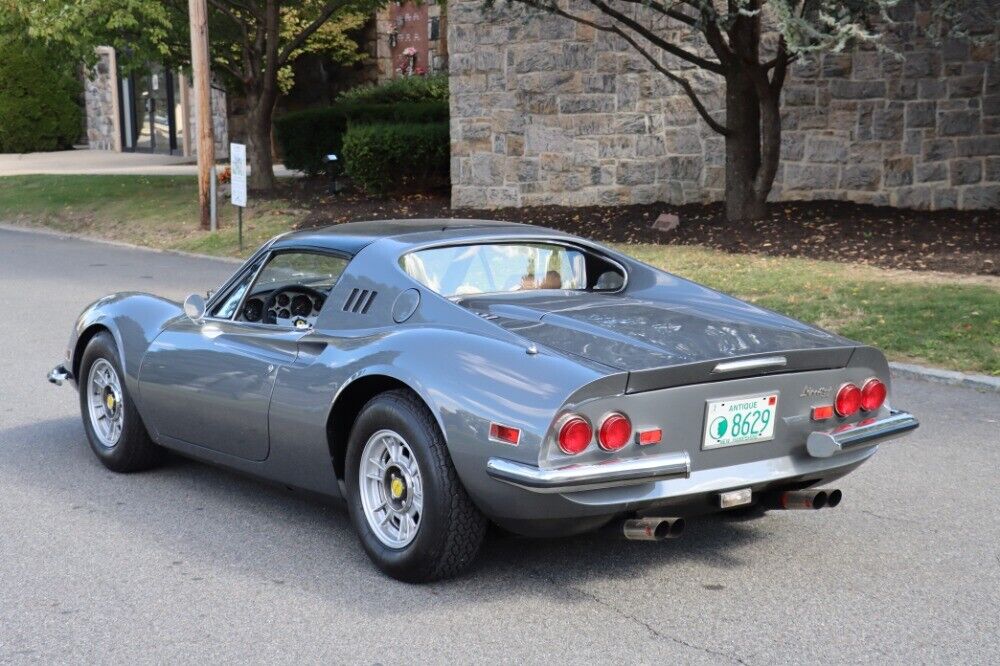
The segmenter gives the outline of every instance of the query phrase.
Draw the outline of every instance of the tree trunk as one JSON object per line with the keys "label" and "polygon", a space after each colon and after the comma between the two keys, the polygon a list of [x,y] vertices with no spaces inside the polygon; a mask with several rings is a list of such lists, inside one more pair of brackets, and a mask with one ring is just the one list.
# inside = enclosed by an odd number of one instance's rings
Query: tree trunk
{"label": "tree trunk", "polygon": [[761,144],[761,116],[760,101],[753,82],[742,72],[737,69],[726,76],[726,122],[729,132],[726,137],[726,164],[725,193],[726,217],[729,222],[743,222],[759,219],[764,216],[767,195],[770,189],[770,183],[763,194],[756,186],[762,165]]}
{"label": "tree trunk", "polygon": [[270,192],[275,188],[276,182],[273,169],[272,146],[271,140],[272,126],[273,103],[269,103],[258,97],[247,95],[248,112],[247,117],[247,149],[250,171],[248,179],[248,189],[257,192]]}

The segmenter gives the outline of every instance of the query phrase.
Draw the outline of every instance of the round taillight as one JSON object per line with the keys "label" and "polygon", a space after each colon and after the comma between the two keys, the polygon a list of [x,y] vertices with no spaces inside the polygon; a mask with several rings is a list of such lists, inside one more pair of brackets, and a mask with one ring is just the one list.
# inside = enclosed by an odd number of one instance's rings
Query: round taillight
{"label": "round taillight", "polygon": [[855,385],[851,383],[847,383],[840,388],[836,396],[835,403],[835,409],[838,415],[842,417],[850,416],[854,414],[860,409],[862,400],[862,391]]}
{"label": "round taillight", "polygon": [[861,391],[862,395],[861,400],[861,408],[865,411],[873,411],[879,409],[886,399],[887,391],[885,384],[876,378],[870,378],[864,385]]}
{"label": "round taillight", "polygon": [[558,443],[561,450],[565,453],[571,455],[579,454],[589,446],[593,437],[593,432],[591,426],[587,420],[577,415],[566,420],[561,427],[558,436]]}
{"label": "round taillight", "polygon": [[602,449],[609,451],[616,451],[624,447],[630,441],[632,434],[632,425],[629,419],[621,413],[616,413],[608,416],[603,422],[600,427],[598,435],[598,442]]}

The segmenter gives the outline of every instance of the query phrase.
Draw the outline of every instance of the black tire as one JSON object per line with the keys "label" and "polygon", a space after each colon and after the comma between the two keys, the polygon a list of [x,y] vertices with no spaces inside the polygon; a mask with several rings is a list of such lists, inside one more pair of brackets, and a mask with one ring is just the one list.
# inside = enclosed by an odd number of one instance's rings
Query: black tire
{"label": "black tire", "polygon": [[[110,332],[104,331],[94,336],[87,345],[81,360],[78,381],[81,412],[90,447],[104,466],[113,471],[123,473],[142,471],[155,466],[163,460],[164,450],[151,440],[129,393],[119,359],[116,343]],[[120,436],[114,446],[110,447],[103,444],[94,429],[91,419],[88,393],[90,372],[93,365],[101,359],[109,363],[117,374],[121,388],[121,404],[116,407],[123,412],[124,419]]]}
{"label": "black tire", "polygon": [[[348,443],[345,470],[348,505],[352,521],[364,548],[376,565],[385,573],[403,582],[420,583],[454,577],[474,562],[486,532],[488,521],[472,502],[457,476],[442,435],[431,414],[415,394],[406,390],[394,390],[376,396],[365,405],[353,426]],[[362,503],[359,473],[362,453],[370,437],[381,429],[391,429],[403,437],[417,462],[423,486],[423,510],[416,536],[407,546],[397,549],[388,547],[377,537],[366,519]]]}

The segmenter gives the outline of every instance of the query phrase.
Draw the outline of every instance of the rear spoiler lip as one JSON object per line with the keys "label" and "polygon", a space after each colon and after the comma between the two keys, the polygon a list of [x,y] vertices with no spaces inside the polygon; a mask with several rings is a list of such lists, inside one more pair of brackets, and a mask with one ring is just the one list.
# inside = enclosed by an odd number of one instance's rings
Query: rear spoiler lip
{"label": "rear spoiler lip", "polygon": [[[852,345],[826,348],[779,351],[714,359],[679,365],[628,372],[625,393],[630,394],[695,384],[701,384],[760,376],[846,368],[851,362],[852,356],[860,347]],[[716,368],[737,361],[748,361],[759,360],[767,364],[761,365],[747,363],[746,368],[720,372]],[[785,363],[771,362],[779,357],[783,357]]]}

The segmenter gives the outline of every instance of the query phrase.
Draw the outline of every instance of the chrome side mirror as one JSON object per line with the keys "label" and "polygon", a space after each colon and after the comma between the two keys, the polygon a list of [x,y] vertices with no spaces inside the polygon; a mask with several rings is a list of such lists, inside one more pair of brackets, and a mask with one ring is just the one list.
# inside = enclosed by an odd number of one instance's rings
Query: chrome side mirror
{"label": "chrome side mirror", "polygon": [[205,299],[200,295],[195,293],[188,296],[185,300],[183,305],[184,313],[191,319],[195,321],[201,320],[205,316],[206,304]]}

